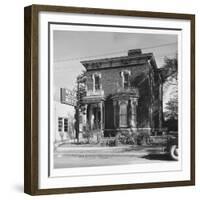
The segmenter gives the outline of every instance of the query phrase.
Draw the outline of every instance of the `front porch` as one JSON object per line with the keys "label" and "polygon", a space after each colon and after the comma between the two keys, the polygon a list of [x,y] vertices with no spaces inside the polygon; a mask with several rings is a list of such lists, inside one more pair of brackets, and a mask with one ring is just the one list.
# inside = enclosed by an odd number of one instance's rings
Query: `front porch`
{"label": "front porch", "polygon": [[83,116],[83,130],[86,132],[91,131],[89,132],[97,133],[98,131],[98,135],[100,132],[101,137],[103,137],[103,133],[105,122],[105,102],[104,104],[105,99],[104,99],[103,95],[90,95],[85,97],[84,96],[83,102],[85,106],[85,112]]}

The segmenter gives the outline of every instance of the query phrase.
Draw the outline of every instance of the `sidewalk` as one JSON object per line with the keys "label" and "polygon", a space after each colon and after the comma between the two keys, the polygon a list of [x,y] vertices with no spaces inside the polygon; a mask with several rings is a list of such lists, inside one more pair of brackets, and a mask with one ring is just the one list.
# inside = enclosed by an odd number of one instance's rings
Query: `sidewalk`
{"label": "sidewalk", "polygon": [[54,155],[59,155],[78,156],[143,156],[147,155],[152,152],[156,153],[160,153],[162,150],[162,148],[161,147],[149,146],[127,145],[114,147],[100,147],[90,146],[92,147],[86,146],[72,146],[62,145],[58,147],[54,153]]}

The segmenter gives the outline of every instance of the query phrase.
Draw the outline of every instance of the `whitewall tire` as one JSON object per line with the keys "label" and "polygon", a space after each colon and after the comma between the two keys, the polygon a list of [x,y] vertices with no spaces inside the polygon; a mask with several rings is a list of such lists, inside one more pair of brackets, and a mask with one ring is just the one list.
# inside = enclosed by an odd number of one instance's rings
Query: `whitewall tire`
{"label": "whitewall tire", "polygon": [[169,154],[170,152],[170,157],[174,160],[178,160],[178,156],[179,152],[178,154],[178,149],[177,145],[173,145],[170,147],[170,151]]}

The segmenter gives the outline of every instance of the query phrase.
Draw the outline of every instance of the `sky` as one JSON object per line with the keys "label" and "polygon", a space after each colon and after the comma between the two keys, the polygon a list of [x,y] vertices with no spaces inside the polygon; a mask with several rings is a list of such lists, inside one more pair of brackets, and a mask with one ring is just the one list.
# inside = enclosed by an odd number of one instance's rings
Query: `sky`
{"label": "sky", "polygon": [[[74,31],[58,30],[54,30],[53,37],[53,42],[54,52],[53,56],[54,68],[54,98],[56,101],[59,100],[59,88],[63,87],[64,88],[73,89],[77,86],[75,86],[76,77],[85,69],[80,62],[84,60],[91,60],[99,58],[106,58],[122,56],[126,56],[129,49],[141,49],[143,53],[153,53],[158,67],[160,68],[163,66],[165,57],[174,58],[177,53],[177,35],[167,34],[149,34],[116,32],[84,31]],[[165,110],[166,101],[167,103],[172,95],[174,90],[174,86],[166,88],[163,97],[163,105]]]}
{"label": "sky", "polygon": [[65,87],[72,89],[74,86],[77,75],[79,75],[84,68],[80,62],[82,60],[90,60],[98,58],[105,58],[121,56],[126,56],[128,51],[127,50],[141,48],[143,53],[153,53],[155,57],[158,67],[162,67],[164,58],[165,56],[170,57],[175,57],[177,50],[177,35],[157,34],[126,33],[114,32],[105,32],[83,31],[62,31],[54,31],[53,42],[54,40],[54,85],[56,88]]}

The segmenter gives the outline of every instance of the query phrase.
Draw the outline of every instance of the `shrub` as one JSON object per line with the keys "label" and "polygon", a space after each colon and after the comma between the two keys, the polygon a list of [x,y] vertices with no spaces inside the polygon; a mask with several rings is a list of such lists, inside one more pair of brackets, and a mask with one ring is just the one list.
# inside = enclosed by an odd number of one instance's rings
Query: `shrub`
{"label": "shrub", "polygon": [[149,144],[150,142],[150,137],[148,133],[147,132],[143,132],[139,134],[136,139],[137,140],[137,144],[140,145]]}
{"label": "shrub", "polygon": [[107,137],[102,139],[100,144],[102,145],[100,146],[117,146],[118,142],[117,144],[117,139],[114,137]]}
{"label": "shrub", "polygon": [[92,131],[88,130],[85,130],[85,132],[83,132],[83,138],[87,139],[87,143],[90,143],[90,141],[93,136]]}
{"label": "shrub", "polygon": [[131,145],[136,144],[135,140],[135,136],[133,135],[124,134],[120,134],[118,137],[118,139],[119,143],[123,144],[127,144]]}

